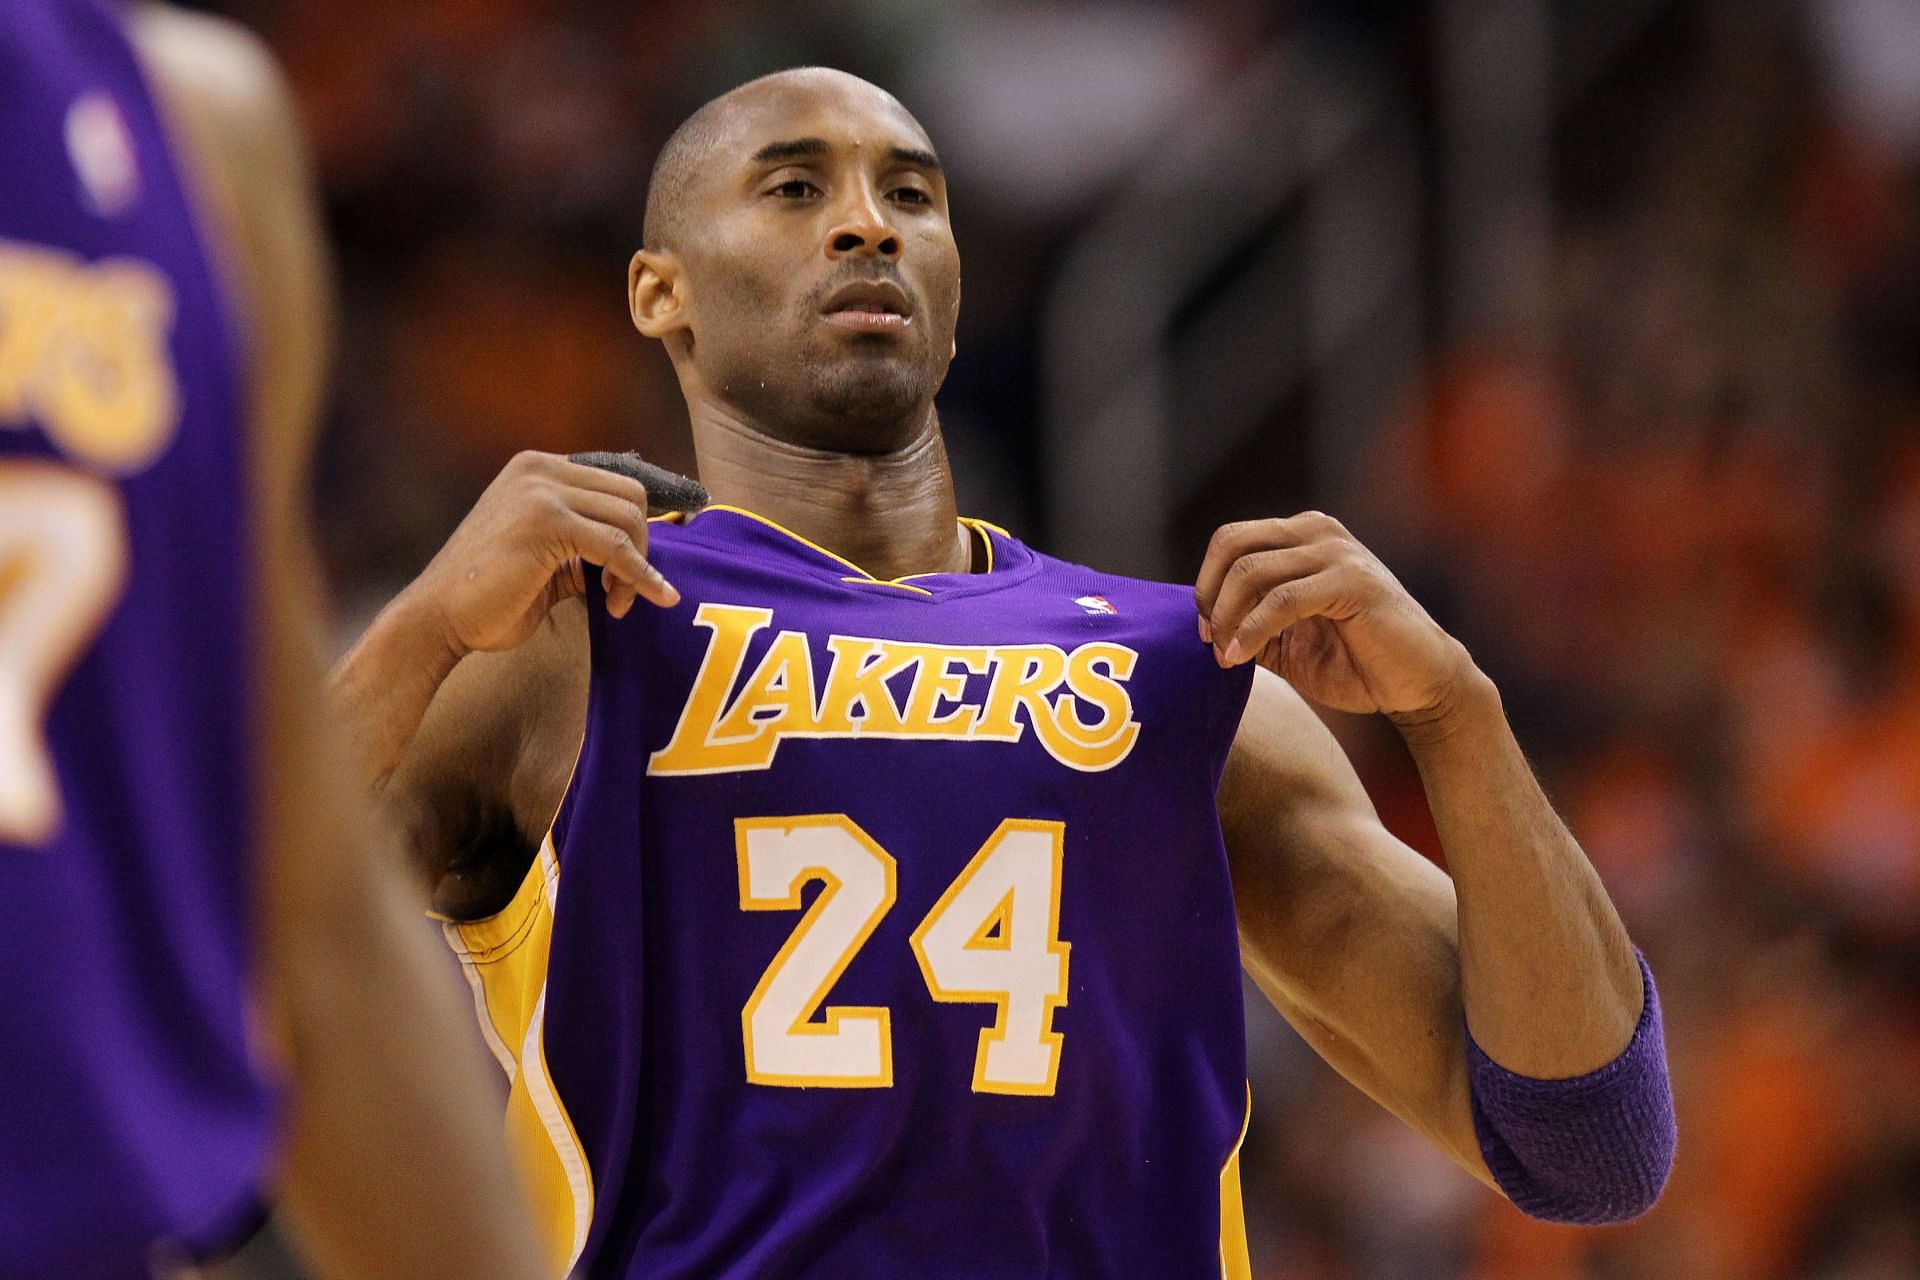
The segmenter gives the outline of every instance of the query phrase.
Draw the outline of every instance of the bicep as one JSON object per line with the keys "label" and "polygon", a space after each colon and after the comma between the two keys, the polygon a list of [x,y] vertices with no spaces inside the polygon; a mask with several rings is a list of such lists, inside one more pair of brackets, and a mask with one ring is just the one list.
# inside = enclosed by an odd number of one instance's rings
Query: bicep
{"label": "bicep", "polygon": [[[268,760],[304,754],[318,710],[320,658],[319,575],[307,519],[306,486],[325,373],[331,318],[326,263],[315,196],[287,90],[269,55],[253,36],[232,23],[155,4],[140,4],[128,10],[128,28],[170,127],[216,271],[224,279],[243,385],[255,627],[256,690]],[[269,822],[282,826],[285,798],[273,792],[266,807]]]}
{"label": "bicep", "polygon": [[[213,260],[225,283],[245,379],[257,716],[262,914],[267,936],[298,946],[316,920],[353,918],[371,896],[402,891],[399,874],[347,768],[337,729],[322,708],[321,581],[307,506],[310,462],[326,377],[333,304],[316,196],[289,93],[270,56],[256,38],[231,22],[145,3],[129,10],[129,29],[177,143]],[[399,803],[384,807],[416,849],[438,851],[448,815],[470,824],[486,821],[487,811],[468,802],[473,795],[507,795],[511,770],[488,771],[506,751],[500,735],[453,736],[485,715],[511,714],[488,689],[513,695],[523,686],[477,661],[438,711],[438,748],[421,761]]]}
{"label": "bicep", "polygon": [[1220,808],[1232,870],[1246,970],[1279,1011],[1343,1076],[1434,1142],[1477,1177],[1488,1180],[1471,1122],[1459,988],[1458,940],[1453,887],[1447,875],[1385,830],[1339,745],[1302,699],[1278,677],[1259,673],[1221,785]]}

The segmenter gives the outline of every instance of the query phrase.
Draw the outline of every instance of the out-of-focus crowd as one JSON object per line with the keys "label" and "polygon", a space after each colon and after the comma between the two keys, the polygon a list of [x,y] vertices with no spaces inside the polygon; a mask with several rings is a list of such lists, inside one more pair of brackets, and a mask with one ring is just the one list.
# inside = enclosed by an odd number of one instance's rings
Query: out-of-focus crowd
{"label": "out-of-focus crowd", "polygon": [[[1431,323],[1423,369],[1375,431],[1341,513],[1492,672],[1541,775],[1613,892],[1661,981],[1681,1123],[1680,1159],[1666,1200],[1642,1222],[1598,1232],[1542,1227],[1507,1209],[1326,1070],[1272,1015],[1249,1008],[1256,1113],[1247,1153],[1247,1208],[1262,1280],[1787,1280],[1920,1278],[1920,7],[1907,0],[1646,3],[1650,22],[1551,130],[1554,203],[1542,324],[1464,332]],[[1276,42],[1371,50],[1400,77],[1418,122],[1437,6],[1200,0],[1160,5],[938,0],[647,0],[230,1],[219,6],[260,28],[290,68],[323,177],[345,302],[338,386],[319,478],[328,556],[350,625],[417,568],[512,451],[625,446],[689,470],[685,422],[666,362],[627,326],[622,288],[654,147],[692,106],[761,70],[825,61],[894,87],[946,151],[968,288],[958,362],[942,400],[967,507],[1046,541],[1037,307],[1066,246],[1135,156],[1160,145],[1223,69]],[[1381,725],[1336,723],[1390,826],[1439,857],[1414,772]],[[1274,495],[1314,494],[1313,477],[1274,477]]]}
{"label": "out-of-focus crowd", "polygon": [[[1878,1280],[1920,1276],[1920,145],[1920,7],[1865,30],[1840,26],[1876,6],[1838,6],[1853,14],[1759,15],[1701,46],[1652,107],[1656,128],[1620,112],[1560,138],[1565,176],[1551,252],[1551,330],[1477,335],[1440,350],[1404,413],[1378,439],[1376,504],[1355,517],[1498,680],[1523,742],[1656,968],[1661,983],[1681,1127],[1680,1157],[1666,1199],[1641,1222],[1597,1232],[1545,1227],[1492,1204],[1318,1069],[1290,1073],[1290,1104],[1262,1131],[1277,1180],[1260,1193],[1284,1215],[1267,1263],[1273,1277],[1644,1278]],[[1415,774],[1375,726],[1347,725],[1382,808],[1408,837],[1437,855]],[[1833,54],[1904,64],[1910,84],[1894,102],[1853,100]],[[1869,31],[1894,48],[1858,47]]]}

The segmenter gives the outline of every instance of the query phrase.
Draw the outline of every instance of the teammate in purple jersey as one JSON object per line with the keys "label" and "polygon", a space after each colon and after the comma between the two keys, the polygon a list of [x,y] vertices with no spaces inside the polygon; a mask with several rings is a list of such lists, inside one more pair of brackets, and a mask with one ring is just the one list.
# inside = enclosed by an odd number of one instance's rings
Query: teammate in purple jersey
{"label": "teammate in purple jersey", "polygon": [[[1130,581],[1052,560],[958,512],[932,400],[953,354],[960,277],[942,169],[927,134],[892,96],[840,72],[809,68],[757,80],[707,105],[676,132],[657,162],[628,294],[636,327],[666,345],[688,402],[708,508],[647,523],[665,486],[539,454],[514,460],[422,575],[372,625],[334,679],[379,791],[406,825],[474,985],[484,1032],[512,1082],[507,1115],[556,1274],[574,1260],[591,1277],[1246,1277],[1235,1152],[1245,1121],[1238,967],[1344,1075],[1530,1214],[1570,1221],[1617,1221],[1651,1205],[1670,1169],[1674,1128],[1655,990],[1596,876],[1532,779],[1488,678],[1347,530],[1319,513],[1222,527],[1190,588]],[[1392,717],[1421,768],[1451,878],[1388,834],[1307,700]]]}
{"label": "teammate in purple jersey", "polygon": [[497,1134],[483,1121],[484,1069],[447,1046],[460,1014],[410,919],[406,889],[383,860],[317,726],[314,600],[300,501],[324,353],[327,300],[311,195],[284,90],[263,51],[228,25],[158,7],[118,8],[94,0],[12,0],[0,9],[0,631],[0,893],[11,914],[0,940],[0,1274],[8,1280],[133,1280],[238,1243],[277,1175],[292,1224],[330,1276],[536,1275]]}

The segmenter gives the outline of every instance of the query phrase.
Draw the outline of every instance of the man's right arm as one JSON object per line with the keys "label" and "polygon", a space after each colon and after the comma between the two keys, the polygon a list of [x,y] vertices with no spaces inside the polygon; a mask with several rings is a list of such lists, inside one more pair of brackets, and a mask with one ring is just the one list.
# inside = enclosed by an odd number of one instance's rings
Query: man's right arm
{"label": "man's right arm", "polygon": [[428,640],[435,626],[402,598],[380,615],[336,668],[329,689],[337,718],[357,735],[362,772],[372,778],[372,791],[431,894],[435,910],[459,921],[491,916],[511,899],[560,803],[584,728],[589,656],[584,602],[561,600],[529,639],[513,650],[453,656]]}
{"label": "man's right arm", "polygon": [[362,774],[404,834],[439,909],[456,918],[475,918],[505,905],[559,801],[583,731],[588,657],[583,596],[590,565],[604,566],[609,612],[622,617],[639,598],[670,607],[679,596],[645,560],[648,492],[637,479],[551,455],[523,452],[502,471],[423,573],[396,597],[337,666],[330,682],[330,702],[353,740]]}
{"label": "man's right arm", "polygon": [[406,591],[386,606],[338,664],[329,679],[329,696],[342,723],[349,730],[357,759],[370,786],[380,791],[388,786],[442,686],[458,666],[463,656],[448,636],[443,633],[426,602]]}

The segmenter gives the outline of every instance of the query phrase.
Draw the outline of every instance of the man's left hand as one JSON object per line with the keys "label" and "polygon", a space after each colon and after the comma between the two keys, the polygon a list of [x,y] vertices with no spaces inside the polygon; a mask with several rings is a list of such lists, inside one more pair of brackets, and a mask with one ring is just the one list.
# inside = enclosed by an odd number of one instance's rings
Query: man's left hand
{"label": "man's left hand", "polygon": [[1212,645],[1223,667],[1255,660],[1319,703],[1347,712],[1382,712],[1398,720],[1417,721],[1445,712],[1477,671],[1467,650],[1437,624],[1379,559],[1334,519],[1315,511],[1291,517],[1223,525],[1213,536],[1196,583],[1201,638]]}

